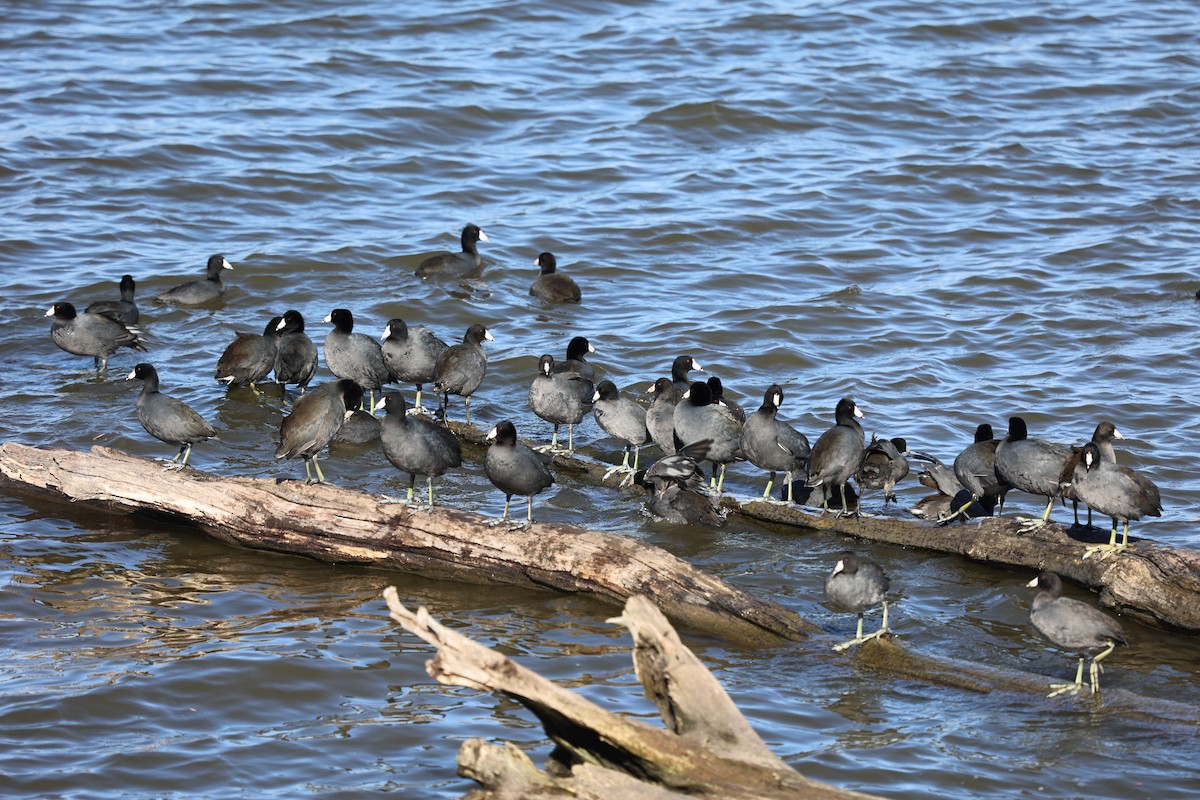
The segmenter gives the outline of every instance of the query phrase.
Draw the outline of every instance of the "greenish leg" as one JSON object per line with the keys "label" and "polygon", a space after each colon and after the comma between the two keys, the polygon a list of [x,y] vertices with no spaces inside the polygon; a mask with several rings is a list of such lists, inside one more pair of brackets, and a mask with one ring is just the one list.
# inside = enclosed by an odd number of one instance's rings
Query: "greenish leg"
{"label": "greenish leg", "polygon": [[1083,685],[1082,678],[1085,659],[1080,657],[1076,678],[1074,683],[1064,684],[1051,684],[1050,688],[1053,690],[1046,697],[1054,697],[1063,693],[1076,694],[1083,689]]}
{"label": "greenish leg", "polygon": [[319,464],[319,460],[315,454],[312,458],[312,465],[317,474],[319,483],[326,483],[325,479]]}

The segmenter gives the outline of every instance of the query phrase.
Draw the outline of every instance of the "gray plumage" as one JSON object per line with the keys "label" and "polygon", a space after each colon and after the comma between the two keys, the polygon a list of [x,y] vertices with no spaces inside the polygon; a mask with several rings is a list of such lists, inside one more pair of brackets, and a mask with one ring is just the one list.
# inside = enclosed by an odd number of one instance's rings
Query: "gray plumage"
{"label": "gray plumage", "polygon": [[455,253],[445,252],[424,259],[414,273],[420,278],[441,277],[459,278],[468,276],[476,272],[482,265],[482,258],[478,251],[478,241],[489,241],[486,235],[477,225],[469,224],[463,228],[460,239],[462,251]]}
{"label": "gray plumage", "polygon": [[93,302],[84,309],[85,313],[96,313],[108,316],[116,321],[128,326],[136,326],[139,321],[139,313],[135,300],[136,283],[130,274],[122,275],[119,285],[120,299]]}
{"label": "gray plumage", "polygon": [[[621,467],[610,470],[607,474],[619,470],[632,474],[638,470],[640,448],[650,442],[650,437],[646,422],[646,409],[628,396],[622,395],[612,381],[606,379],[597,384],[592,400],[592,410],[597,423],[606,433],[622,442],[624,446],[624,457]],[[629,457],[631,450],[634,455],[634,463],[629,465]]]}
{"label": "gray plumage", "polygon": [[146,351],[140,330],[121,323],[103,314],[85,312],[79,315],[72,303],[66,302],[55,303],[45,314],[52,317],[51,339],[61,349],[74,355],[93,356],[95,368],[107,370],[107,357],[123,346],[142,352]]}
{"label": "gray plumage", "polygon": [[504,512],[499,522],[508,521],[509,504],[513,495],[528,497],[527,524],[532,522],[532,496],[553,485],[554,478],[540,456],[526,445],[517,442],[515,427],[511,421],[504,421],[495,426],[485,437],[490,443],[485,459],[485,474],[492,483],[505,494]]}
{"label": "gray plumage", "polygon": [[1073,490],[1079,501],[1098,512],[1112,518],[1114,535],[1117,521],[1125,521],[1127,539],[1128,521],[1139,521],[1144,516],[1160,516],[1162,511],[1160,492],[1156,485],[1144,476],[1115,462],[1115,453],[1111,460],[1105,457],[1100,445],[1090,441],[1083,447],[1073,475]]}
{"label": "gray plumage", "polygon": [[828,509],[828,498],[840,494],[843,500],[843,512],[849,511],[846,495],[841,489],[855,473],[861,462],[865,447],[865,437],[858,419],[863,415],[851,398],[842,398],[835,408],[835,425],[825,431],[813,446],[809,461],[807,487],[823,487],[823,508]]}
{"label": "gray plumage", "polygon": [[374,393],[382,390],[383,384],[391,381],[392,376],[384,362],[380,344],[371,337],[353,331],[354,323],[352,312],[343,308],[332,309],[324,321],[333,324],[334,328],[326,336],[323,349],[326,365],[336,377],[354,381],[366,392]]}
{"label": "gray plumage", "polygon": [[557,448],[558,426],[566,424],[569,430],[569,442],[567,452],[573,452],[573,427],[581,422],[592,407],[592,382],[574,373],[554,371],[555,361],[552,355],[544,354],[539,359],[538,374],[531,382],[528,394],[528,402],[535,415],[553,425],[553,432],[550,448]]}
{"label": "gray plumage", "polygon": [[1028,437],[1027,426],[1022,417],[1010,417],[1008,435],[998,443],[995,455],[995,470],[999,479],[1022,491],[1046,497],[1048,502],[1042,520],[1047,520],[1055,498],[1059,496],[1062,471],[1072,451],[1068,446]]}
{"label": "gray plumage", "polygon": [[277,329],[282,321],[282,316],[276,316],[268,322],[262,334],[247,332],[235,332],[235,340],[226,347],[217,363],[214,376],[217,381],[232,385],[250,385],[253,389],[255,384],[266,379],[275,366],[279,334]]}
{"label": "gray plumage", "polygon": [[662,450],[665,455],[676,453],[674,422],[675,407],[679,399],[675,384],[670,378],[661,377],[647,390],[654,395],[647,412],[646,422],[651,438]]}
{"label": "gray plumage", "polygon": [[487,355],[482,345],[484,340],[495,341],[492,335],[482,324],[471,324],[464,335],[462,342],[448,347],[437,360],[433,383],[436,390],[442,394],[442,418],[448,419],[449,394],[463,396],[466,412],[466,422],[470,424],[470,398],[482,382],[487,370]]}
{"label": "gray plumage", "polygon": [[1071,684],[1052,684],[1051,697],[1066,691],[1077,692],[1082,688],[1082,674],[1086,654],[1100,652],[1092,656],[1091,677],[1091,689],[1094,694],[1099,690],[1099,661],[1105,658],[1116,646],[1128,644],[1123,628],[1115,619],[1090,605],[1071,598],[1062,597],[1062,582],[1057,574],[1044,570],[1026,586],[1038,589],[1031,605],[1030,620],[1035,629],[1059,648],[1081,655],[1075,682]]}
{"label": "gray plumage", "polygon": [[763,402],[759,408],[746,419],[741,431],[741,451],[750,462],[761,469],[768,470],[770,474],[763,498],[769,497],[776,473],[782,471],[787,473],[788,503],[792,501],[791,486],[795,476],[806,472],[811,447],[806,437],[791,426],[778,419],[778,412],[784,397],[781,386],[773,384],[765,390]]}
{"label": "gray plumage", "polygon": [[1002,508],[1005,496],[1013,487],[997,474],[995,460],[999,440],[994,437],[992,426],[986,422],[977,426],[973,442],[961,451],[955,459],[953,466],[955,476],[961,485],[971,493],[974,498],[992,497],[999,502]]}
{"label": "gray plumage", "polygon": [[331,444],[365,445],[381,439],[382,425],[380,419],[372,414],[360,409],[353,409],[346,414],[343,423],[330,440]]}
{"label": "gray plumage", "polygon": [[180,467],[186,466],[191,446],[215,437],[216,431],[203,417],[184,403],[159,391],[159,377],[155,368],[147,363],[139,363],[128,376],[127,380],[139,379],[144,382],[136,403],[137,416],[140,423],[149,434],[167,444],[181,447],[175,458],[184,457]]}
{"label": "gray plumage", "polygon": [[857,479],[862,489],[882,489],[885,503],[897,500],[894,490],[896,484],[909,474],[909,466],[906,456],[908,451],[906,441],[902,438],[880,439],[873,437],[871,443],[864,451],[857,473]]}
{"label": "gray plumage", "polygon": [[427,328],[423,326],[408,327],[403,319],[393,318],[385,326],[381,348],[384,364],[397,381],[414,384],[416,391],[416,407],[421,408],[420,398],[423,386],[434,381],[437,359],[448,349],[448,345]]}
{"label": "gray plumage", "polygon": [[304,331],[304,318],[297,310],[287,310],[277,328],[278,333],[277,352],[274,367],[275,381],[285,387],[289,384],[296,384],[303,392],[313,377],[317,368],[318,355],[316,345]]}
{"label": "gray plumage", "polygon": [[461,447],[456,437],[447,428],[434,424],[423,418],[408,415],[405,399],[400,394],[388,394],[382,403],[387,415],[382,423],[381,442],[384,453],[390,463],[409,476],[408,499],[411,503],[416,476],[421,475],[427,477],[429,507],[433,505],[433,478],[440,476],[450,469],[462,464]]}
{"label": "gray plumage", "polygon": [[557,264],[555,256],[548,252],[542,252],[533,263],[541,269],[540,275],[530,287],[529,294],[549,303],[581,303],[581,292],[579,287],[570,276],[557,272]]}
{"label": "gray plumage", "polygon": [[232,265],[220,253],[209,257],[206,266],[206,278],[185,283],[161,293],[154,298],[157,302],[182,305],[196,305],[211,301],[224,294],[225,286],[222,280],[222,270],[233,270]]}
{"label": "gray plumage", "polygon": [[824,587],[826,596],[830,604],[837,610],[861,613],[882,603],[890,586],[890,580],[881,567],[871,559],[859,556],[851,552],[847,552],[840,555],[837,563],[826,578]]}
{"label": "gray plumage", "polygon": [[726,465],[742,457],[741,448],[741,426],[727,407],[711,404],[711,390],[705,382],[694,382],[675,409],[674,422],[677,447],[706,439],[713,441],[706,457],[715,465],[720,465],[720,476],[717,484],[719,488],[722,484]]}
{"label": "gray plumage", "polygon": [[280,428],[280,442],[274,456],[276,460],[299,457],[304,460],[307,480],[312,483],[310,468],[315,468],[318,482],[325,482],[318,461],[318,454],[331,440],[344,423],[348,411],[358,407],[362,402],[362,389],[351,380],[342,379],[323,384],[295,401],[291,412],[282,421]]}

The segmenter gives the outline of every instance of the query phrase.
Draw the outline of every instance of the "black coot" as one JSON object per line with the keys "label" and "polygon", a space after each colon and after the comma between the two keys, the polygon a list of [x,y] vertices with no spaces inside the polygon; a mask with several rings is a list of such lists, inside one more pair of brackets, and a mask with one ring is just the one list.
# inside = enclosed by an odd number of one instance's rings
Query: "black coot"
{"label": "black coot", "polygon": [[[552,355],[544,354],[539,359],[538,374],[531,383],[528,395],[528,402],[536,416],[554,425],[550,444],[538,449],[553,452],[573,453],[573,428],[582,421],[591,408],[591,381],[572,373],[555,371],[555,361]],[[568,425],[568,446],[564,452],[558,447],[558,435],[559,425]]]}
{"label": "black coot", "polygon": [[969,519],[992,516],[995,511],[995,498],[987,495],[976,500],[967,489],[959,489],[952,495],[941,492],[919,499],[908,511],[919,518],[935,521],[944,525],[955,519],[964,525]]}
{"label": "black coot", "polygon": [[103,314],[127,326],[136,326],[139,320],[139,312],[134,299],[136,284],[131,275],[126,274],[122,276],[119,284],[120,300],[97,301],[90,304],[84,309],[85,313],[94,313]]}
{"label": "black coot", "polygon": [[311,470],[315,469],[317,477],[315,482],[324,483],[325,479],[318,461],[318,454],[331,440],[344,423],[347,412],[361,406],[363,397],[362,389],[352,380],[342,379],[321,385],[295,402],[290,413],[282,421],[280,428],[280,443],[275,454],[276,460],[300,457],[304,460],[307,483],[314,483]]}
{"label": "black coot", "polygon": [[865,450],[857,472],[857,479],[862,490],[875,489],[882,489],[885,507],[889,501],[898,502],[894,489],[896,484],[909,474],[909,465],[906,457],[908,453],[906,440],[900,436],[889,439],[879,439],[873,436],[870,444]]}
{"label": "black coot", "polygon": [[[992,425],[983,422],[976,429],[973,442],[958,454],[953,464],[955,476],[962,486],[970,492],[972,501],[981,501],[985,507],[994,507],[998,503],[1002,514],[1005,496],[1013,487],[997,475],[995,464],[995,454],[1000,441],[994,437]],[[990,497],[990,502],[984,499]]]}
{"label": "black coot", "polygon": [[353,381],[370,394],[369,412],[375,414],[375,392],[382,392],[383,384],[390,382],[393,377],[384,362],[380,344],[369,336],[353,332],[354,322],[352,312],[343,308],[332,309],[323,322],[334,324],[334,328],[327,334],[324,343],[325,364],[336,377]]}
{"label": "black coot", "polygon": [[215,379],[228,385],[249,385],[254,394],[259,394],[256,384],[266,378],[274,368],[277,355],[279,335],[278,330],[283,318],[277,315],[269,321],[261,335],[249,332],[235,332],[235,340],[229,344],[218,361],[215,372]]}
{"label": "black coot", "polygon": [[[606,379],[597,384],[595,392],[592,397],[593,413],[598,424],[607,434],[624,442],[624,456],[621,464],[609,468],[602,477],[606,479],[613,473],[624,474],[621,485],[629,484],[638,470],[640,449],[650,441],[646,418],[647,410],[631,398],[621,394],[613,382]],[[634,456],[633,465],[628,464],[631,449]]]}
{"label": "black coot", "polygon": [[489,241],[486,235],[477,225],[469,224],[463,228],[461,235],[461,252],[455,253],[445,252],[427,258],[420,263],[415,273],[417,277],[424,278],[438,277],[457,278],[466,277],[476,272],[482,266],[482,258],[478,252],[478,241]]}
{"label": "black coot", "polygon": [[840,400],[835,407],[835,425],[825,431],[813,446],[810,456],[806,485],[811,488],[823,487],[821,494],[823,513],[828,512],[828,502],[831,497],[840,495],[843,502],[840,514],[850,514],[844,486],[856,472],[861,462],[865,447],[865,439],[862,427],[858,421],[863,415],[853,400],[847,397]]}
{"label": "black coot", "polygon": [[1075,682],[1067,684],[1051,684],[1049,698],[1062,693],[1076,694],[1083,689],[1082,674],[1087,652],[1102,651],[1093,656],[1090,671],[1091,684],[1090,690],[1093,694],[1099,691],[1098,675],[1100,670],[1098,662],[1105,658],[1119,645],[1128,645],[1123,628],[1115,619],[1096,608],[1080,601],[1062,596],[1062,581],[1054,572],[1044,571],[1026,585],[1038,589],[1031,606],[1030,619],[1036,630],[1060,648],[1085,655],[1081,656]]}
{"label": "black coot", "polygon": [[[139,363],[128,375],[127,380],[139,379],[144,382],[136,404],[138,418],[144,429],[154,437],[166,443],[179,446],[180,450],[164,469],[181,469],[186,466],[192,445],[215,437],[216,430],[194,410],[182,402],[159,391],[159,377],[155,368],[147,363]],[[174,464],[182,455],[182,461]]]}
{"label": "black coot", "polygon": [[[774,383],[765,390],[762,406],[747,418],[741,432],[741,449],[746,458],[756,466],[770,472],[762,500],[769,502],[781,502],[792,503],[794,499],[792,485],[796,475],[805,473],[811,448],[807,438],[787,423],[780,421],[777,417],[784,395],[780,385]],[[771,491],[775,480],[776,472],[786,472],[787,499],[780,501],[771,501]]]}
{"label": "black coot", "polygon": [[437,359],[448,349],[448,345],[427,328],[423,326],[408,327],[404,320],[394,317],[385,326],[381,346],[384,363],[396,381],[415,384],[416,394],[413,408],[417,411],[424,411],[421,401],[423,385],[433,381]]}
{"label": "black coot", "polygon": [[439,356],[435,366],[433,385],[442,396],[440,411],[442,421],[448,421],[448,411],[449,395],[454,394],[464,397],[466,423],[470,426],[470,398],[482,382],[487,370],[487,356],[482,344],[483,340],[494,341],[494,336],[482,325],[477,323],[471,325],[464,334],[462,342],[451,346]]}
{"label": "black coot", "polygon": [[676,453],[674,423],[674,414],[679,398],[674,382],[669,378],[661,377],[646,390],[654,396],[647,411],[646,422],[651,438],[662,450],[665,455]]}
{"label": "black coot", "polygon": [[416,475],[427,476],[428,496],[428,508],[432,509],[434,505],[433,478],[443,475],[448,469],[460,466],[462,461],[460,444],[454,434],[444,427],[434,424],[423,418],[408,415],[405,400],[401,394],[390,393],[383,399],[383,407],[387,414],[382,426],[381,441],[385,456],[397,469],[410,474],[406,502],[412,506]]}
{"label": "black coot", "polygon": [[502,517],[491,524],[501,524],[509,521],[509,505],[513,494],[527,497],[527,519],[521,526],[529,526],[532,522],[532,496],[554,484],[554,478],[540,456],[526,445],[517,442],[515,427],[511,421],[503,421],[489,431],[486,438],[490,443],[485,459],[485,473],[491,482],[504,493],[506,498]]}
{"label": "black coot", "polygon": [[581,303],[581,291],[575,281],[570,277],[557,271],[557,264],[555,256],[548,252],[542,252],[533,263],[540,268],[541,272],[539,276],[530,287],[529,294],[549,303]]}
{"label": "black coot", "polygon": [[646,470],[638,471],[634,476],[634,483],[644,488],[648,495],[645,508],[651,515],[676,524],[721,526],[726,518],[719,508],[716,495],[710,491],[707,477],[699,465],[706,457],[711,441],[703,440],[688,445],[677,452],[662,457]]}
{"label": "black coot", "polygon": [[379,418],[361,409],[355,409],[347,412],[342,425],[334,434],[329,444],[365,445],[381,440],[382,424]]}
{"label": "black coot", "polygon": [[184,305],[196,305],[211,301],[224,294],[225,288],[222,279],[222,270],[233,270],[232,265],[220,253],[209,257],[206,267],[206,278],[185,283],[161,293],[154,298],[157,302]]}
{"label": "black coot", "polygon": [[1071,448],[1065,445],[1028,437],[1027,425],[1022,417],[1010,417],[1007,437],[998,443],[995,455],[995,471],[1000,480],[1022,491],[1047,497],[1047,502],[1042,518],[1027,521],[1027,527],[1038,528],[1044,526],[1048,520],[1055,500],[1061,492],[1061,478],[1064,467],[1071,454]]}
{"label": "black coot", "polygon": [[143,352],[147,351],[139,329],[120,323],[105,314],[87,313],[77,314],[74,305],[68,302],[55,303],[45,314],[52,317],[51,340],[61,349],[74,355],[93,356],[95,369],[107,371],[107,357],[121,347],[126,347]]}
{"label": "black coot", "polygon": [[675,386],[677,395],[677,403],[683,401],[683,396],[691,387],[692,382],[688,376],[691,371],[705,372],[705,370],[691,356],[681,355],[673,360],[671,370],[671,378]]}
{"label": "black coot", "polygon": [[277,353],[274,367],[275,381],[285,389],[288,384],[296,384],[303,393],[316,372],[318,356],[316,345],[304,331],[305,323],[302,315],[297,310],[287,310],[277,328],[279,335],[277,346]]}
{"label": "black coot", "polygon": [[[565,351],[565,360],[561,362],[555,362],[554,372],[572,373],[590,381],[595,381],[595,368],[587,359],[588,354],[596,353],[596,349],[585,336],[576,336],[571,339]],[[591,391],[587,394],[590,399]]]}
{"label": "black coot", "polygon": [[[857,613],[857,630],[855,638],[834,646],[834,650],[842,650],[880,636],[888,631],[888,604],[886,597],[890,582],[888,577],[880,566],[869,558],[858,556],[851,552],[845,552],[840,555],[833,569],[825,581],[825,593],[829,604],[837,610]],[[875,633],[863,636],[863,613],[877,605],[882,605],[883,615],[881,626]]]}
{"label": "black coot", "polygon": [[715,376],[710,376],[706,382],[710,390],[710,402],[717,405],[721,405],[729,409],[739,424],[744,424],[747,416],[743,408],[738,404],[725,396],[724,386],[720,378]]}
{"label": "black coot", "polygon": [[[1074,527],[1080,528],[1078,511],[1080,502],[1073,484],[1075,469],[1079,465],[1083,446],[1071,446],[1072,454],[1065,463],[1060,478],[1061,498],[1072,502],[1074,521]],[[1097,445],[1101,458],[1115,464],[1116,457],[1113,445],[1114,439],[1122,439],[1123,437],[1111,421],[1100,421],[1094,430],[1091,442]],[[1087,506],[1087,527],[1092,528],[1092,508]]]}
{"label": "black coot", "polygon": [[720,493],[725,475],[726,465],[741,458],[741,425],[726,406],[712,404],[710,387],[704,382],[694,382],[675,409],[674,422],[677,448],[704,439],[712,440],[707,457],[712,462],[716,489]]}
{"label": "black coot", "polygon": [[[1104,456],[1101,445],[1091,441],[1082,448],[1079,461],[1074,470],[1072,487],[1075,495],[1090,508],[1113,519],[1109,544],[1088,548],[1084,558],[1096,553],[1110,554],[1128,547],[1129,522],[1139,520],[1144,516],[1161,516],[1162,508],[1159,490],[1153,482],[1133,470],[1115,463],[1115,453],[1111,460]],[[1125,521],[1121,545],[1116,544],[1117,520]]]}

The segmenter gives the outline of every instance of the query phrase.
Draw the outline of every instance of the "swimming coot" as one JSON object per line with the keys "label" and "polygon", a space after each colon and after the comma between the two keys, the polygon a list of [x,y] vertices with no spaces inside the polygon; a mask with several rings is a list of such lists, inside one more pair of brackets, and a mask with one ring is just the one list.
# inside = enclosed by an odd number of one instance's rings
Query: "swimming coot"
{"label": "swimming coot", "polygon": [[95,313],[102,314],[128,326],[136,326],[139,321],[139,312],[134,299],[136,284],[132,276],[127,274],[122,276],[119,284],[120,300],[97,301],[90,304],[84,309],[85,313]]}
{"label": "swimming coot", "polygon": [[[854,639],[836,645],[832,649],[839,651],[880,636],[888,631],[888,604],[886,597],[890,582],[888,577],[880,566],[871,559],[858,556],[851,552],[845,552],[840,555],[833,569],[825,581],[825,593],[830,605],[837,610],[857,613],[857,631]],[[877,605],[882,605],[883,615],[881,626],[875,633],[863,636],[863,613]]]}
{"label": "swimming coot", "polygon": [[382,392],[383,384],[391,381],[393,377],[384,362],[380,344],[369,336],[353,332],[354,322],[352,312],[343,308],[335,308],[323,321],[331,324],[335,326],[326,336],[323,347],[326,365],[336,377],[353,381],[370,394],[369,413],[375,413],[375,392]]}
{"label": "swimming coot", "polygon": [[647,491],[646,511],[654,516],[675,524],[700,525],[719,527],[725,522],[725,516],[719,508],[717,496],[709,489],[708,480],[699,463],[706,459],[711,440],[703,440],[692,443],[676,452],[659,458],[649,469],[636,472],[632,481]]}
{"label": "swimming coot", "polygon": [[533,263],[541,268],[541,273],[530,287],[529,294],[549,303],[581,303],[581,292],[575,281],[570,277],[556,271],[557,265],[555,256],[548,252],[542,252]]}
{"label": "swimming coot", "polygon": [[304,460],[307,483],[314,483],[311,470],[315,469],[317,477],[315,482],[324,483],[325,479],[318,461],[318,454],[332,439],[335,434],[343,425],[349,411],[362,405],[363,391],[353,380],[341,379],[321,385],[295,402],[290,413],[282,421],[280,428],[280,443],[274,455],[276,460],[300,457]]}
{"label": "swimming coot", "polygon": [[425,326],[408,327],[403,319],[393,318],[385,326],[381,346],[384,364],[397,381],[414,384],[416,392],[413,410],[424,411],[421,401],[423,385],[433,381],[437,359],[449,346]]}
{"label": "swimming coot", "polygon": [[675,408],[679,399],[675,384],[670,378],[661,377],[646,390],[654,395],[647,412],[646,420],[647,428],[654,443],[659,446],[665,455],[676,453],[674,423]]}
{"label": "swimming coot", "polygon": [[260,394],[255,384],[265,379],[271,372],[275,365],[279,335],[278,329],[282,321],[282,316],[276,316],[269,321],[261,335],[249,332],[235,332],[235,340],[229,344],[218,361],[214,376],[217,381],[232,385],[248,385],[255,394]]}
{"label": "swimming coot", "polygon": [[[1153,482],[1133,470],[1115,463],[1115,453],[1111,460],[1103,455],[1102,447],[1093,441],[1085,444],[1081,451],[1079,461],[1074,470],[1072,486],[1078,500],[1100,513],[1113,518],[1109,544],[1087,548],[1084,558],[1094,554],[1108,555],[1128,547],[1129,522],[1139,520],[1144,516],[1161,516],[1162,508],[1159,490]],[[1121,545],[1116,544],[1117,520],[1125,521]]]}
{"label": "swimming coot", "polygon": [[[164,469],[181,469],[186,466],[192,445],[215,437],[216,430],[194,410],[182,402],[159,391],[159,377],[155,368],[147,363],[140,363],[127,375],[127,380],[139,379],[144,382],[136,404],[138,420],[150,435],[168,444],[180,446],[179,451]],[[174,464],[182,457],[181,463]]]}
{"label": "swimming coot", "polygon": [[305,322],[302,315],[297,310],[287,310],[277,326],[278,333],[277,352],[274,366],[275,380],[286,391],[287,384],[296,384],[302,395],[314,375],[317,368],[318,355],[316,345],[304,331]]}
{"label": "swimming coot", "polygon": [[103,372],[107,371],[107,357],[121,347],[127,347],[145,353],[144,339],[139,329],[121,323],[103,314],[85,312],[78,315],[75,308],[70,302],[60,302],[54,304],[44,315],[52,317],[51,339],[61,349],[74,355],[93,356],[95,368]]}
{"label": "swimming coot", "polygon": [[515,427],[511,421],[503,421],[490,430],[486,437],[490,444],[485,459],[485,473],[491,482],[506,495],[503,516],[491,524],[501,524],[509,521],[509,505],[513,494],[527,497],[527,520],[520,525],[527,528],[532,522],[532,496],[554,484],[554,478],[540,456],[526,445],[517,442]]}
{"label": "swimming coot", "polygon": [[448,421],[448,411],[449,395],[454,394],[464,397],[466,424],[470,425],[470,399],[481,383],[487,371],[487,355],[482,345],[482,341],[494,341],[494,336],[482,325],[477,323],[471,325],[464,334],[462,342],[451,346],[439,356],[435,365],[433,385],[442,396],[440,414],[443,421]]}
{"label": "swimming coot", "polygon": [[1068,446],[1028,437],[1027,425],[1022,417],[1014,416],[1009,419],[1008,435],[998,443],[995,454],[995,471],[1000,480],[1022,491],[1047,497],[1046,509],[1040,519],[1026,520],[1026,527],[1037,529],[1045,525],[1049,518],[1054,502],[1061,492],[1061,477],[1064,466],[1072,452]]}
{"label": "swimming coot", "polygon": [[[784,502],[790,504],[794,499],[792,485],[796,474],[805,474],[811,449],[807,438],[787,423],[781,421],[776,417],[784,397],[781,385],[773,384],[765,391],[762,406],[747,418],[741,432],[741,449],[746,458],[755,466],[769,471],[769,477],[762,499],[767,502]],[[777,501],[771,499],[771,491],[778,471],[786,472],[787,495],[785,500]]]}
{"label": "swimming coot", "polygon": [[[646,409],[634,400],[621,394],[613,382],[606,379],[597,384],[595,392],[591,399],[593,404],[593,413],[598,424],[609,435],[622,441],[624,445],[624,457],[621,464],[611,467],[604,473],[603,480],[615,473],[623,473],[622,486],[632,482],[634,474],[638,471],[640,448],[650,441],[646,420]],[[628,464],[631,449],[634,457],[633,465]]]}
{"label": "swimming coot", "polygon": [[417,277],[424,278],[438,277],[459,278],[466,277],[477,271],[482,264],[482,258],[478,252],[478,241],[489,241],[486,235],[477,225],[469,224],[463,228],[461,235],[461,252],[457,253],[444,252],[427,258],[420,263],[415,273]]}
{"label": "swimming coot", "polygon": [[711,403],[711,391],[707,383],[694,382],[675,409],[674,422],[677,448],[698,441],[707,439],[712,441],[707,457],[713,464],[713,478],[718,494],[722,488],[727,464],[741,458],[741,426],[728,407]]}
{"label": "swimming coot", "polygon": [[1085,653],[1080,658],[1075,682],[1067,684],[1051,684],[1049,698],[1062,693],[1076,694],[1083,689],[1082,674],[1087,652],[1102,651],[1093,656],[1090,671],[1091,684],[1090,690],[1093,694],[1099,691],[1099,662],[1110,654],[1116,646],[1128,643],[1121,625],[1109,615],[1083,602],[1062,596],[1063,587],[1060,577],[1053,572],[1043,571],[1026,586],[1038,589],[1031,606],[1030,619],[1035,629],[1058,647],[1077,653]]}
{"label": "swimming coot", "polygon": [[561,452],[558,443],[558,430],[560,425],[568,425],[568,446],[564,452],[573,453],[573,429],[592,408],[591,381],[572,373],[554,371],[555,361],[552,355],[544,354],[539,359],[538,374],[531,382],[528,395],[529,406],[537,416],[553,425],[552,438],[550,444],[538,449],[553,452]]}
{"label": "swimming coot", "polygon": [[879,439],[873,436],[870,444],[866,447],[856,475],[859,485],[864,491],[868,489],[882,489],[884,497],[884,506],[889,502],[898,502],[894,489],[895,485],[907,475],[909,471],[907,442],[901,437],[894,437],[890,439]]}
{"label": "swimming coot", "polygon": [[209,257],[206,267],[206,278],[185,283],[161,293],[154,298],[157,302],[184,305],[196,305],[211,301],[223,295],[225,290],[221,275],[223,270],[233,270],[232,265],[220,253]]}
{"label": "swimming coot", "polygon": [[846,501],[847,492],[843,488],[859,467],[865,450],[865,439],[862,427],[858,421],[863,415],[853,399],[847,397],[840,399],[835,408],[835,425],[825,431],[813,446],[810,456],[806,485],[811,488],[822,487],[821,496],[823,513],[828,512],[828,499],[839,494],[843,502],[839,515],[851,513]]}
{"label": "swimming coot", "polygon": [[462,461],[460,444],[452,432],[423,418],[408,415],[404,397],[397,393],[389,393],[384,397],[383,405],[386,415],[382,426],[381,441],[384,454],[394,467],[409,474],[409,479],[406,502],[412,506],[416,475],[423,475],[427,477],[428,508],[432,509],[434,505],[433,479],[442,475],[448,470],[460,466]]}

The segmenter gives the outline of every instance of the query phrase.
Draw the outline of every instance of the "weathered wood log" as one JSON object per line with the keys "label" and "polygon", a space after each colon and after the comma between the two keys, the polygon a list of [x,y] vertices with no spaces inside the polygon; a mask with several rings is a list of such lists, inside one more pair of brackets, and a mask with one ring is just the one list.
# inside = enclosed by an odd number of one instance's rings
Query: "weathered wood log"
{"label": "weathered wood log", "polygon": [[406,507],[363,492],[326,485],[243,477],[216,477],[190,468],[179,472],[163,471],[158,462],[100,446],[85,452],[0,443],[0,474],[10,485],[100,507],[157,512],[191,523],[219,540],[252,548],[304,555],[328,562],[377,565],[430,577],[477,583],[499,583],[546,587],[568,592],[586,592],[619,603],[636,594],[653,595],[672,619],[710,634],[751,644],[776,644],[781,640],[800,640],[818,629],[790,610],[740,591],[657,547],[623,536],[569,526],[536,523],[528,529],[495,528],[481,515],[445,508],[414,513]]}
{"label": "weathered wood log", "polygon": [[750,800],[774,800],[778,798],[864,798],[868,796],[813,781],[793,770],[768,749],[711,674],[683,644],[659,610],[646,597],[630,597],[621,616],[610,621],[628,626],[635,639],[634,659],[639,680],[660,709],[667,729],[609,712],[486,647],[434,621],[423,607],[413,613],[402,605],[393,586],[384,592],[393,619],[407,630],[438,648],[437,656],[426,664],[429,674],[440,683],[501,693],[518,701],[537,716],[555,747],[545,772],[538,772],[526,756],[514,747],[494,748],[476,740],[465,743],[459,755],[460,773],[479,781],[486,791],[477,798],[559,797],[640,800],[703,796]]}

